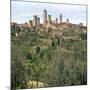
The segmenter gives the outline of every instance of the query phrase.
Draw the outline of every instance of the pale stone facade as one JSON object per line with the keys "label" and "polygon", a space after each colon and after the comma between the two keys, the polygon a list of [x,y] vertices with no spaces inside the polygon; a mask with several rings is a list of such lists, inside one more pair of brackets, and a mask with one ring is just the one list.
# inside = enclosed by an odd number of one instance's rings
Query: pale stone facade
{"label": "pale stone facade", "polygon": [[62,23],[62,14],[60,14],[60,23]]}
{"label": "pale stone facade", "polygon": [[45,8],[43,11],[43,24],[46,24],[47,22],[47,10]]}
{"label": "pale stone facade", "polygon": [[33,17],[33,26],[37,26],[37,16],[35,14]]}
{"label": "pale stone facade", "polygon": [[48,24],[51,24],[51,15],[48,15]]}

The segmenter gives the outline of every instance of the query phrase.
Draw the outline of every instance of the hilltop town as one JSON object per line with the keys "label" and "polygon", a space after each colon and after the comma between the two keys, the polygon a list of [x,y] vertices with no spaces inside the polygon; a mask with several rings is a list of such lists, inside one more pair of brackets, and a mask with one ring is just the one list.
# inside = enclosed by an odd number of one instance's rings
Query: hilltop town
{"label": "hilltop town", "polygon": [[[14,22],[11,22],[11,29],[13,30],[14,29],[18,29],[18,28],[22,31],[22,30],[26,30],[29,31],[27,30],[32,31],[40,31],[38,32],[42,31],[51,32],[53,36],[54,35],[55,36],[56,35],[60,36],[64,34],[64,32],[66,32],[70,31],[68,32],[72,31],[77,32],[81,32],[86,33],[87,31],[86,25],[85,27],[83,24],[84,23],[74,24],[69,22],[69,19],[66,19],[66,22],[63,22],[63,18],[64,18],[62,14],[61,13],[59,18],[55,18],[55,20],[52,20],[52,16],[50,15],[48,15],[48,13],[46,9],[44,9],[43,12],[43,23],[40,22],[40,17],[36,15],[33,15],[33,20],[29,20],[29,21],[22,24],[18,24]],[[16,32],[16,36],[20,35],[22,32],[19,33]],[[76,36],[75,36],[76,38],[78,37]]]}
{"label": "hilltop town", "polygon": [[11,26],[11,72],[11,76],[12,74],[11,82],[12,90],[24,88],[52,87],[61,86],[80,85],[86,85],[87,83],[87,26],[84,26],[83,23],[76,24],[70,23],[69,19],[66,19],[66,22],[63,21],[63,17],[64,18],[62,14],[60,14],[60,17],[53,20],[51,15],[48,15],[47,10],[44,9],[43,12],[43,22],[41,23],[40,19],[41,18],[36,15],[34,15],[32,20],[29,20],[29,22],[25,22],[24,24],[13,23],[12,21]]}

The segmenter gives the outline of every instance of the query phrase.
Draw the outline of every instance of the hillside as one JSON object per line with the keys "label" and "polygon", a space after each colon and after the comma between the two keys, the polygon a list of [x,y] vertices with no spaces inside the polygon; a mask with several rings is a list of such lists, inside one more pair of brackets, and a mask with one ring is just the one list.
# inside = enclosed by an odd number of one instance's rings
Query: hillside
{"label": "hillside", "polygon": [[[17,88],[17,89],[22,88],[33,88],[40,87],[39,83],[41,82],[47,84],[43,87],[60,86],[79,85],[83,85],[87,84],[87,38],[86,33],[81,32],[69,31],[63,33],[63,35],[59,36],[55,35],[54,37],[50,32],[46,32],[42,31],[40,32],[35,30],[33,31],[28,31],[22,30],[24,31],[18,31],[22,33],[18,36],[15,36],[15,30],[12,30],[11,33],[11,75],[12,73],[11,81],[12,89]],[[28,82],[32,82],[30,81],[37,81],[34,83],[36,83],[35,87],[28,83]],[[77,36],[79,37],[74,37]],[[70,37],[72,38],[67,38]]]}

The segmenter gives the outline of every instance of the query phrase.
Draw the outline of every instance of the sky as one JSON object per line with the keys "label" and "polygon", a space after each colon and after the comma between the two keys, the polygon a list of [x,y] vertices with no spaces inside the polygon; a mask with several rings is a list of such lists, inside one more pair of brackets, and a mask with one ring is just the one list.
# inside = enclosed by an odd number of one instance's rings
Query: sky
{"label": "sky", "polygon": [[28,22],[28,21],[33,19],[33,15],[36,15],[40,17],[40,21],[42,24],[43,20],[43,10],[45,9],[47,10],[47,14],[50,15],[51,15],[52,20],[55,20],[55,18],[58,18],[58,20],[61,13],[63,16],[63,22],[65,22],[68,17],[70,23],[76,23],[74,24],[83,23],[85,26],[86,24],[86,15],[87,17],[86,10],[86,6],[84,5],[77,5],[63,4],[59,4],[45,3],[29,2],[12,1],[11,1],[11,22],[22,23]]}

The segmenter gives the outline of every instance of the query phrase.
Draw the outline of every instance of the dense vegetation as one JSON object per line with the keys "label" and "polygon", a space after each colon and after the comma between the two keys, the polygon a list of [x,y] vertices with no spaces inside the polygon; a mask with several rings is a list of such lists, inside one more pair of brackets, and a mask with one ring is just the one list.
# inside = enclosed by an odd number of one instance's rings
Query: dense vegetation
{"label": "dense vegetation", "polygon": [[[37,88],[39,83],[39,82],[43,82],[44,87],[59,86],[78,85],[82,85],[87,84],[87,41],[86,34],[80,33],[78,33],[81,39],[80,40],[66,39],[66,40],[61,36],[56,36],[54,37],[50,34],[46,32],[32,31],[22,30],[22,34],[17,37],[15,36],[15,32],[21,32],[21,30],[19,29],[17,30],[12,30],[11,33],[11,86],[12,90],[18,88],[16,89],[23,88],[33,88],[33,85],[28,82],[32,81],[36,81],[37,83]],[[70,35],[71,32],[68,33],[68,32],[63,35]],[[75,34],[76,36],[76,33]]]}

